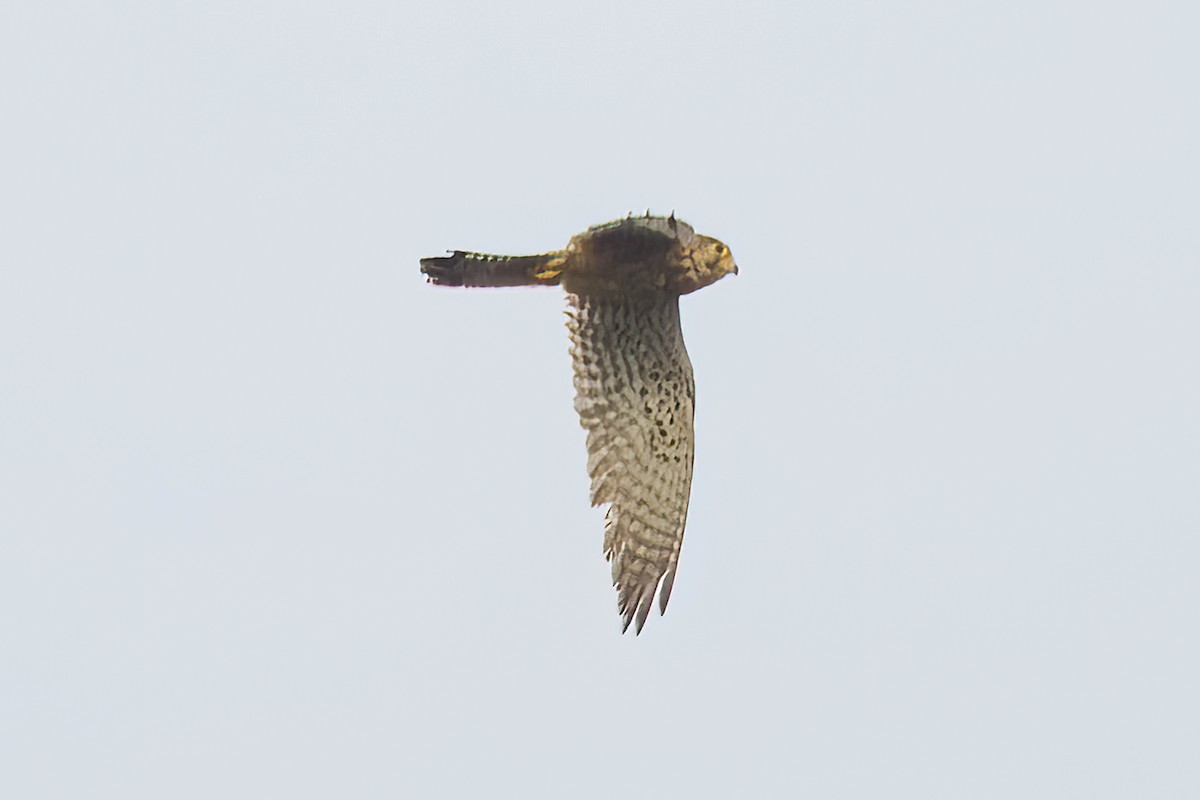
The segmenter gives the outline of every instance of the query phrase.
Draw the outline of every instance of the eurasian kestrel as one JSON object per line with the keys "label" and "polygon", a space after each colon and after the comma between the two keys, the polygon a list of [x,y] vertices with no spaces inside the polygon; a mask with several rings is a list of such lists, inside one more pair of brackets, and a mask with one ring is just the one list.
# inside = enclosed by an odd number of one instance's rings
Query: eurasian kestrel
{"label": "eurasian kestrel", "polygon": [[675,575],[686,522],[693,462],[694,381],[680,326],[678,298],[738,271],[729,249],[717,239],[697,234],[682,220],[647,215],[594,226],[572,238],[565,249],[539,255],[503,256],[457,251],[446,257],[421,259],[421,271],[436,285],[478,287],[561,284],[567,293],[577,412],[586,431],[592,506],[608,503],[603,550],[610,563],[625,631],[634,619],[639,634],[658,590],[660,613],[665,613]]}

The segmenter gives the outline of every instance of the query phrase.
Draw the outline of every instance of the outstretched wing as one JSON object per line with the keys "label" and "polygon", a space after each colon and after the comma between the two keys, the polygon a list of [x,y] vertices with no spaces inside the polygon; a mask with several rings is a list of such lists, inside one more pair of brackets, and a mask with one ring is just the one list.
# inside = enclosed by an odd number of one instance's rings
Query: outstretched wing
{"label": "outstretched wing", "polygon": [[569,312],[576,396],[575,405],[586,433],[592,505],[610,503],[605,524],[604,551],[610,562],[625,630],[636,617],[636,631],[640,633],[658,589],[660,612],[665,613],[676,569],[686,521],[693,462],[694,381],[680,328],[678,296],[602,296],[568,295],[573,310]]}

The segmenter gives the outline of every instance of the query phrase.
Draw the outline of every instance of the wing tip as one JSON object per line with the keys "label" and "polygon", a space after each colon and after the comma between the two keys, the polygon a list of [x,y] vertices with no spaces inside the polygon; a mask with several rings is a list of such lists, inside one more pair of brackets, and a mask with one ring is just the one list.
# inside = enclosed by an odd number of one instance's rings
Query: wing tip
{"label": "wing tip", "polygon": [[[620,597],[618,611],[622,618],[622,634],[626,633],[632,624],[636,635],[640,635],[654,605],[655,591],[657,587],[657,581],[648,585],[642,585],[636,594],[626,594],[624,588],[619,585],[619,581],[614,581],[614,585],[618,586]],[[660,595],[660,615],[665,612],[665,604]]]}
{"label": "wing tip", "polygon": [[675,576],[675,570],[673,566],[666,571],[661,582],[658,593],[659,602],[660,616],[665,615],[672,589]]}

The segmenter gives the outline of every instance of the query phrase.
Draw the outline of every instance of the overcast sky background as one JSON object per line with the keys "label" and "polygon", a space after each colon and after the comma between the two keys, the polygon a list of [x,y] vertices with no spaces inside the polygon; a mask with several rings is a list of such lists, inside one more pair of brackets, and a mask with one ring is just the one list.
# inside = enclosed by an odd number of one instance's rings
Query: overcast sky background
{"label": "overcast sky background", "polygon": [[[808,3],[8,3],[1,12],[0,308],[0,795],[13,798],[605,797],[1062,798],[1200,796],[1200,165],[1199,12],[1184,2]],[[682,319],[697,379],[697,458],[688,533],[668,615],[623,638],[601,549],[602,511],[588,508],[584,437],[574,413],[561,290],[442,290],[423,284],[417,259],[453,248],[522,253],[555,248],[586,226],[646,208],[678,216],[731,245],[742,272],[683,300]]]}

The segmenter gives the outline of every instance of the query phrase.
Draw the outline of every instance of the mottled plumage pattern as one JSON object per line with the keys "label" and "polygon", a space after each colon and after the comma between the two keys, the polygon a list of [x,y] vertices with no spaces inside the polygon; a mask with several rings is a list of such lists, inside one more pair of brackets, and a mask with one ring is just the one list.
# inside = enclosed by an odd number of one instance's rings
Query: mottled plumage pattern
{"label": "mottled plumage pattern", "polygon": [[422,259],[422,270],[434,284],[456,286],[562,285],[567,292],[577,410],[586,433],[592,505],[608,504],[603,550],[610,561],[625,629],[642,630],[657,592],[661,612],[665,612],[673,584],[686,523],[693,463],[694,381],[680,326],[678,298],[738,271],[727,246],[713,238],[695,234],[691,227],[673,217],[647,217],[600,224],[572,238],[565,250],[530,256],[503,256],[457,251],[446,257]]}
{"label": "mottled plumage pattern", "polygon": [[659,606],[665,613],[685,528],[693,463],[693,377],[680,326],[677,296],[593,298],[568,294],[574,312],[569,314],[576,395],[575,406],[586,432],[592,505],[610,503],[605,523],[604,552],[612,564],[612,577],[618,592],[618,606],[626,628],[635,617],[638,631],[644,624],[660,582]]}

